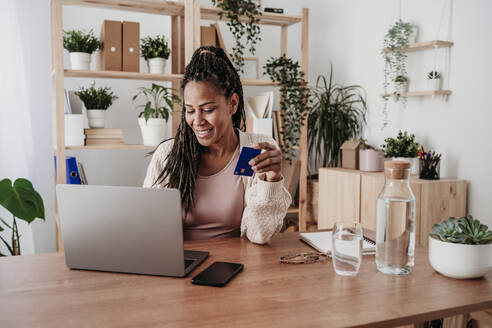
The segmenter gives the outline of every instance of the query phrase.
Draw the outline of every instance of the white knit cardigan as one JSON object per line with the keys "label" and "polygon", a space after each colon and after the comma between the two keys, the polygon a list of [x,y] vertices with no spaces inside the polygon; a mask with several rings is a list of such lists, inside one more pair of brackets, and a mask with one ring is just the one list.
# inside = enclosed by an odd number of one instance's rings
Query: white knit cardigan
{"label": "white knit cardigan", "polygon": [[[291,197],[289,193],[283,185],[283,179],[278,182],[270,182],[264,181],[258,178],[258,174],[255,174],[251,177],[242,176],[242,178],[245,189],[244,196],[244,208],[241,221],[241,237],[245,236],[251,241],[255,243],[262,244],[269,242],[274,235],[281,229],[287,210],[291,203]],[[149,188],[153,187],[158,188],[162,188],[165,182],[152,186],[164,167],[168,155],[172,149],[173,141],[172,139],[161,144],[154,153],[151,161],[148,167],[143,186]],[[255,144],[261,142],[267,142],[276,146],[276,142],[271,138],[264,135],[245,133],[239,130],[239,139],[240,147],[247,146],[251,147]]]}

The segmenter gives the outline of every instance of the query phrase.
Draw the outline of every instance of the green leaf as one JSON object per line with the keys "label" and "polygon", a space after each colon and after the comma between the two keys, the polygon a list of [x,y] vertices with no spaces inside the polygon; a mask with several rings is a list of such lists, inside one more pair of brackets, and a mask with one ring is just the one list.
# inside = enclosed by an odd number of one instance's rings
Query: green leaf
{"label": "green leaf", "polygon": [[20,178],[15,181],[13,185],[10,179],[4,179],[0,181],[0,205],[1,205],[16,217],[30,223],[36,218],[45,219],[44,204],[42,199],[38,192],[35,191],[30,181],[26,179]]}

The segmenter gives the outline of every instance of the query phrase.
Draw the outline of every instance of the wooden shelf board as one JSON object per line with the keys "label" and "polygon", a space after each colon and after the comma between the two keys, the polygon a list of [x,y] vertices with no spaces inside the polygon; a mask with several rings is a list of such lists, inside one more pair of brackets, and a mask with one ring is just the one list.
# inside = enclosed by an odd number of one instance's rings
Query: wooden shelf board
{"label": "wooden shelf board", "polygon": [[81,70],[73,70],[65,69],[64,72],[65,77],[74,77],[97,78],[122,79],[148,80],[157,81],[173,81],[182,79],[182,74],[154,74],[135,72],[111,71],[103,71]]}
{"label": "wooden shelf board", "polygon": [[64,148],[67,150],[98,150],[96,149],[105,150],[109,150],[113,149],[118,150],[141,150],[139,149],[147,150],[151,150],[155,148],[155,146],[148,146],[136,144],[113,145],[110,144],[106,145],[102,145],[80,146],[68,146]]}
{"label": "wooden shelf board", "polygon": [[[402,93],[401,96],[408,97],[426,96],[443,95],[449,95],[453,92],[450,90],[434,90],[432,91],[411,91],[406,93]],[[382,97],[390,96],[388,97],[395,96],[395,95],[391,93],[385,93],[379,95]]]}
{"label": "wooden shelf board", "polygon": [[[405,50],[405,52],[412,52],[426,50],[430,50],[436,48],[450,47],[454,45],[454,43],[449,41],[435,40],[431,40],[433,41],[420,42],[412,44],[409,45],[408,49]],[[386,48],[382,50],[384,51],[382,52],[390,52],[391,50],[387,48]]]}
{"label": "wooden shelf board", "polygon": [[[184,16],[184,3],[179,2],[156,0],[63,0],[63,5],[71,5],[84,6],[131,11],[172,16]],[[270,13],[262,13],[260,20],[260,24],[266,25],[287,26],[300,22],[301,22],[301,16]],[[220,19],[218,15],[220,8],[201,6],[201,19],[210,20],[227,20],[227,18]],[[243,21],[247,21],[246,16],[240,20]]]}

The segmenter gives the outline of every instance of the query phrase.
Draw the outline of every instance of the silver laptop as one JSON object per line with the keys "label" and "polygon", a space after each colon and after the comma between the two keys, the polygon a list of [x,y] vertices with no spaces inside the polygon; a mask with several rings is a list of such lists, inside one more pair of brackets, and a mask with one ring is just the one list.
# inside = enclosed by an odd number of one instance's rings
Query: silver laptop
{"label": "silver laptop", "polygon": [[208,257],[209,252],[191,251],[184,251],[180,194],[178,189],[154,189],[134,187],[84,185],[73,185],[57,184],[56,190],[63,243],[66,263],[68,268],[168,276],[184,277]]}

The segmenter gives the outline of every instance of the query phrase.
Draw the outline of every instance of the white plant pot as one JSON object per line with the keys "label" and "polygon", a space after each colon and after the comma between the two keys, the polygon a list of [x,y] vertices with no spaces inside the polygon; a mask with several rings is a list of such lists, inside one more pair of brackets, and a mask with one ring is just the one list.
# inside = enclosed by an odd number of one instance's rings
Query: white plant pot
{"label": "white plant pot", "polygon": [[87,53],[77,52],[72,52],[71,54],[70,52],[70,57],[72,70],[90,70],[91,54]]}
{"label": "white plant pot", "polygon": [[163,58],[157,57],[158,58],[154,58],[148,59],[149,72],[152,74],[164,74],[167,60]]}
{"label": "white plant pot", "polygon": [[452,278],[463,279],[477,278],[483,276],[492,266],[492,244],[478,245],[469,245],[446,242],[430,237],[429,238],[429,260],[431,265],[435,270],[444,275]]}
{"label": "white plant pot", "polygon": [[64,116],[65,146],[83,146],[85,138],[83,126],[83,118],[82,114],[65,114]]}
{"label": "white plant pot", "polygon": [[141,117],[143,118],[138,118],[138,122],[141,130],[143,141],[143,145],[150,146],[156,146],[165,139],[166,126],[166,122],[163,118],[156,119],[158,118],[151,118],[145,123],[145,118]]}
{"label": "white plant pot", "polygon": [[413,29],[413,33],[409,36],[409,44],[412,44],[417,42],[418,31],[418,27],[414,25],[412,25]]}
{"label": "white plant pot", "polygon": [[441,79],[439,78],[437,79],[430,79],[428,80],[430,89],[433,90],[440,90],[441,88]]}
{"label": "white plant pot", "polygon": [[87,110],[88,122],[88,124],[90,128],[104,128],[105,124],[106,112],[106,110],[103,110],[94,109],[90,110]]}
{"label": "white plant pot", "polygon": [[380,172],[384,171],[383,150],[364,149],[366,150],[361,149],[359,152],[359,170],[367,172]]}
{"label": "white plant pot", "polygon": [[411,158],[405,157],[395,157],[391,159],[394,161],[401,161],[411,163],[410,174],[414,175],[418,175],[419,173],[419,161],[418,157]]}

